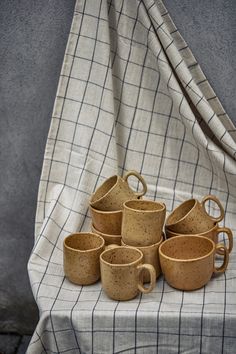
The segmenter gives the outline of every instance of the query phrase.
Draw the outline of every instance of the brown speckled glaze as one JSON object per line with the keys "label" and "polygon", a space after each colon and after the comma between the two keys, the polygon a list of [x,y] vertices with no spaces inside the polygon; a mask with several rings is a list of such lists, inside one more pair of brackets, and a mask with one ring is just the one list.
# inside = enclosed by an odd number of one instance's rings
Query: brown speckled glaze
{"label": "brown speckled glaze", "polygon": [[[176,208],[173,211],[167,218],[166,223],[166,227],[170,230],[176,233],[187,234],[195,234],[199,233],[204,232],[214,227],[215,224],[220,221],[224,218],[224,210],[220,202],[214,195],[205,196],[201,202],[195,199],[191,199],[186,201],[182,203]],[[213,217],[207,213],[205,207],[205,203],[209,200],[214,201],[218,206],[220,210],[220,214],[219,217]]]}
{"label": "brown speckled glaze", "polygon": [[148,246],[157,243],[161,240],[162,236],[162,231],[165,219],[166,211],[166,207],[164,203],[160,203],[149,200],[129,200],[124,203],[123,215],[122,224],[122,230],[121,232],[123,241],[127,244],[133,246]]}
{"label": "brown speckled glaze", "polygon": [[[228,241],[228,245],[227,250],[228,248],[229,254],[232,250],[233,246],[233,235],[231,229],[230,229],[226,227],[220,227],[217,223],[215,226],[207,231],[203,232],[204,233],[191,234],[187,235],[190,236],[195,235],[207,237],[208,238],[215,242],[217,245],[218,241],[218,235],[221,233],[225,233],[227,236]],[[186,234],[184,234],[176,233],[170,230],[166,227],[165,229],[166,239],[177,236],[182,236]],[[216,252],[220,254],[222,253],[220,252]]]}
{"label": "brown speckled glaze", "polygon": [[67,278],[72,282],[76,284],[82,285],[86,285],[94,283],[100,278],[100,272],[99,255],[103,252],[105,248],[105,244],[104,239],[100,236],[96,234],[90,233],[76,233],[70,235],[66,237],[63,244],[64,268],[64,272]]}
{"label": "brown speckled glaze", "polygon": [[93,226],[95,225],[91,225],[91,228],[92,232],[101,236],[102,236],[105,242],[105,246],[106,245],[114,244],[121,245],[121,235],[118,235],[106,234],[99,231]]}
{"label": "brown speckled glaze", "polygon": [[[186,236],[171,237],[173,238],[168,239],[161,244],[159,248],[159,253],[161,268],[167,282],[173,287],[182,290],[194,290],[203,287],[211,278],[213,273],[221,273],[225,271],[228,264],[229,256],[227,248],[221,244],[216,245],[211,239],[201,236],[196,236],[192,235],[191,237],[184,235]],[[218,249],[221,249],[224,255],[223,264],[218,268],[215,267],[215,255]]]}
{"label": "brown speckled glaze", "polygon": [[[142,264],[143,260],[143,255],[141,251],[133,247],[120,247],[105,250],[100,256],[100,262],[102,286],[107,295],[114,300],[129,300],[136,297],[140,291],[144,293],[149,293],[155,287],[156,277],[155,269],[149,264]],[[148,270],[151,279],[150,284],[147,288],[143,286],[143,271]]]}
{"label": "brown speckled glaze", "polygon": [[121,235],[122,214],[122,210],[114,211],[101,211],[90,206],[90,212],[92,219],[92,223],[96,229],[97,230],[103,233],[108,234],[117,235]]}
{"label": "brown speckled glaze", "polygon": [[[156,278],[160,277],[161,271],[159,257],[159,252],[158,252],[160,244],[163,242],[163,236],[160,241],[157,243],[149,246],[137,247],[136,245],[136,248],[140,250],[142,253],[144,257],[144,263],[151,264],[154,268],[156,272]],[[143,272],[143,279],[144,283],[149,282],[150,282],[150,278],[149,271],[148,273],[145,269]],[[121,244],[124,246],[128,246],[123,242],[125,241],[121,240]]]}
{"label": "brown speckled glaze", "polygon": [[[90,205],[94,208],[103,211],[111,211],[122,210],[123,204],[126,200],[133,199],[137,199],[144,195],[147,190],[147,186],[145,181],[139,173],[135,171],[128,171],[123,178],[119,177],[120,176],[115,175],[106,180],[95,192],[90,199]],[[137,193],[132,190],[129,186],[128,181],[128,176],[136,176],[141,183],[143,187],[142,192]]]}

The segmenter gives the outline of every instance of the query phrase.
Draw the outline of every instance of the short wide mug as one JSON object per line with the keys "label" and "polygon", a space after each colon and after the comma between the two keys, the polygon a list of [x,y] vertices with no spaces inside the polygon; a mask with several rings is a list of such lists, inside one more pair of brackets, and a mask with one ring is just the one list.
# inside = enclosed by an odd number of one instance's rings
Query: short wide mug
{"label": "short wide mug", "polygon": [[[149,293],[154,289],[156,281],[156,273],[154,268],[149,264],[142,264],[143,260],[143,255],[141,251],[133,247],[117,246],[118,247],[105,250],[100,256],[101,280],[103,289],[109,297],[115,300],[129,300],[135,298],[141,290],[142,293]],[[148,271],[150,276],[150,285],[146,288],[143,284],[143,272],[144,270]]]}
{"label": "short wide mug", "polygon": [[[186,234],[195,234],[199,233],[204,232],[212,228],[216,223],[221,221],[224,217],[224,211],[223,207],[220,202],[214,195],[208,195],[203,198],[201,202],[195,199],[189,199],[182,203],[176,208],[172,212],[167,218],[166,223],[166,228],[177,233]],[[220,214],[218,217],[214,217],[207,213],[205,207],[205,203],[209,200],[214,201],[218,206],[220,210]]]}
{"label": "short wide mug", "polygon": [[[147,190],[147,186],[145,181],[139,173],[135,171],[130,171],[125,174],[123,178],[119,176],[115,175],[107,179],[92,195],[90,202],[90,206],[91,206],[102,211],[111,211],[122,210],[123,204],[126,200],[131,199],[137,199],[141,197],[145,194]],[[131,189],[128,183],[128,176],[136,176],[143,186],[143,190],[140,192],[136,192]]]}
{"label": "short wide mug", "polygon": [[[217,244],[219,242],[218,238],[219,234],[224,233],[227,235],[228,243],[228,247],[227,247],[229,254],[232,250],[233,246],[233,235],[231,229],[227,227],[222,227],[217,224],[214,224],[216,225],[212,228],[204,232],[195,234],[189,234],[190,237],[194,235],[203,236],[209,238]],[[175,233],[175,232],[168,230],[168,228],[165,229],[166,238],[176,237],[186,235],[186,234]],[[221,254],[221,252],[219,249],[216,253]]]}
{"label": "short wide mug", "polygon": [[105,243],[104,239],[100,236],[96,234],[92,233],[75,233],[68,236],[64,239],[63,248],[64,273],[69,280],[74,283],[80,285],[88,285],[96,282],[100,277],[100,269],[99,258],[100,254],[104,251],[105,247]]}
{"label": "short wide mug", "polygon": [[130,246],[148,246],[157,243],[161,240],[162,236],[162,232],[166,214],[166,207],[164,203],[160,203],[155,201],[147,200],[127,200],[123,205],[122,231],[121,232],[122,238],[125,243]]}
{"label": "short wide mug", "polygon": [[[159,253],[161,268],[167,282],[174,288],[182,290],[196,290],[208,283],[214,273],[222,273],[227,269],[229,258],[229,254],[227,248],[222,244],[215,244],[211,239],[201,236],[190,236],[183,236],[173,237],[168,239],[161,244],[159,248]],[[215,265],[215,256],[219,249],[223,254],[223,263],[218,269]]]}

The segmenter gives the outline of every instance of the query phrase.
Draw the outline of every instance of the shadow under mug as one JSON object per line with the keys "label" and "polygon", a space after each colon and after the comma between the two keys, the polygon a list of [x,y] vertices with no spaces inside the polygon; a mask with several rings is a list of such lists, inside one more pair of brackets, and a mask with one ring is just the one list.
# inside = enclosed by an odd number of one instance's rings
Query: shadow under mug
{"label": "shadow under mug", "polygon": [[130,246],[148,246],[157,243],[161,240],[162,236],[162,232],[166,214],[166,207],[164,203],[162,203],[150,200],[127,200],[123,205],[122,231],[121,232],[122,238],[125,243]]}
{"label": "shadow under mug", "polygon": [[[222,227],[217,224],[215,224],[214,227],[202,233],[192,234],[187,235],[190,237],[194,235],[203,236],[208,238],[215,242],[216,244],[219,242],[218,238],[219,234],[224,233],[227,235],[228,243],[228,244],[227,248],[229,253],[232,251],[233,245],[233,235],[231,229],[227,227]],[[167,239],[173,237],[184,236],[185,234],[176,233],[170,230],[166,227],[165,230],[166,237]],[[222,253],[219,249],[217,252],[218,254],[222,254]]]}
{"label": "shadow under mug", "polygon": [[[107,179],[92,195],[90,201],[90,205],[94,208],[104,211],[109,211],[122,210],[124,202],[129,199],[137,199],[141,197],[145,194],[147,190],[147,186],[145,181],[139,173],[135,171],[130,171],[125,174],[123,178],[119,176],[115,175]],[[140,192],[136,192],[131,189],[128,183],[128,176],[135,176],[141,183],[144,189]]]}
{"label": "shadow under mug", "polygon": [[[187,234],[195,234],[199,233],[204,232],[214,227],[215,223],[220,222],[224,217],[224,211],[223,207],[217,197],[212,195],[208,195],[203,198],[201,202],[196,199],[191,199],[187,200],[182,203],[170,213],[166,220],[166,227],[170,230],[176,233]],[[218,217],[214,217],[207,213],[205,206],[206,202],[210,200],[214,201],[218,206],[220,210],[220,214]]]}
{"label": "shadow under mug", "polygon": [[[168,239],[161,244],[159,248],[159,253],[161,268],[167,282],[174,288],[182,290],[195,290],[205,286],[211,278],[213,274],[222,273],[225,271],[228,265],[229,255],[227,248],[221,244],[216,244],[210,239],[203,236],[192,236],[190,237],[185,235],[183,236],[173,237]],[[215,256],[219,248],[223,253],[223,264],[219,267],[215,267]]]}
{"label": "shadow under mug", "polygon": [[[139,292],[148,293],[154,289],[156,282],[156,272],[152,265],[148,264],[143,264],[143,255],[141,251],[134,247],[122,246],[118,246],[114,248],[110,248],[108,247],[100,256],[100,262],[102,286],[106,294],[111,298],[115,300],[129,300],[135,298]],[[143,272],[144,270],[148,271],[150,276],[150,283],[148,287],[144,287],[143,282]]]}
{"label": "shadow under mug", "polygon": [[92,233],[75,233],[70,235],[69,235],[64,239],[63,248],[63,254],[64,272],[66,277],[72,282],[79,285],[88,285],[96,282],[100,277],[100,269],[99,258],[100,254],[104,251],[105,247],[105,242],[103,238],[99,235]]}

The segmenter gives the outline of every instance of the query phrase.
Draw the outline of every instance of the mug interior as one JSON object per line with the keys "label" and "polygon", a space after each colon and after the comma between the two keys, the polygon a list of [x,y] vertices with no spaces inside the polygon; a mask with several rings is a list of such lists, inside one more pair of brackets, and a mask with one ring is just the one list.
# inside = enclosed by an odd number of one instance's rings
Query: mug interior
{"label": "mug interior", "polygon": [[91,200],[91,202],[94,202],[98,200],[108,193],[116,183],[118,178],[116,175],[115,175],[106,180],[97,190],[94,194]]}
{"label": "mug interior", "polygon": [[193,199],[186,201],[178,206],[168,217],[167,222],[168,225],[177,223],[179,221],[187,215],[194,206],[196,202],[194,199]]}
{"label": "mug interior", "polygon": [[68,236],[65,240],[65,246],[66,246],[72,249],[80,251],[87,251],[97,249],[103,246],[104,241],[103,240],[101,236],[96,235],[89,233],[80,234],[75,234]]}
{"label": "mug interior", "polygon": [[138,250],[133,248],[119,247],[117,248],[111,249],[104,252],[101,256],[102,260],[106,262],[113,265],[127,265],[142,259],[142,255],[141,251]]}
{"label": "mug interior", "polygon": [[131,200],[124,203],[124,205],[128,208],[133,209],[139,211],[157,211],[162,210],[165,208],[164,204],[155,202],[154,201],[140,200]]}
{"label": "mug interior", "polygon": [[166,241],[160,246],[160,250],[163,256],[173,259],[178,260],[191,260],[201,258],[206,256],[211,253],[214,249],[214,243],[210,240],[206,238],[199,236],[180,236],[171,238]]}

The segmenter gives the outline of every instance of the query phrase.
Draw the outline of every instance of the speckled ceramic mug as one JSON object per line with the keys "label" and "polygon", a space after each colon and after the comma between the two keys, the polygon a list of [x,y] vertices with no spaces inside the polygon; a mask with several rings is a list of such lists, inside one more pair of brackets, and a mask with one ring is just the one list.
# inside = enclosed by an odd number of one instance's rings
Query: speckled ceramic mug
{"label": "speckled ceramic mug", "polygon": [[95,228],[99,231],[106,234],[119,235],[121,235],[122,213],[122,210],[112,211],[103,211],[93,208],[90,204],[90,212],[92,219],[92,223]]}
{"label": "speckled ceramic mug", "polygon": [[101,236],[102,236],[105,242],[105,246],[106,245],[114,244],[121,245],[121,235],[118,235],[106,234],[99,231],[93,226],[95,225],[91,225],[91,228],[92,232]]}
{"label": "speckled ceramic mug", "polygon": [[94,283],[100,278],[100,269],[99,258],[100,254],[104,251],[105,247],[105,242],[103,238],[99,235],[92,233],[75,233],[66,237],[63,244],[63,250],[64,272],[67,278],[72,282],[76,284],[82,285],[86,285]]}
{"label": "speckled ceramic mug", "polygon": [[[227,248],[229,253],[232,251],[233,245],[233,235],[231,229],[227,227],[221,227],[217,224],[214,224],[216,225],[212,228],[202,233],[193,234],[189,234],[190,238],[193,235],[203,236],[209,238],[215,242],[216,244],[219,242],[218,239],[219,234],[223,233],[227,235],[228,244]],[[177,236],[182,236],[186,234],[182,234],[176,233],[170,230],[169,231],[167,227],[165,228],[166,238],[176,237]],[[217,254],[221,254],[220,250],[218,250]]]}
{"label": "speckled ceramic mug", "polygon": [[[129,300],[136,297],[140,291],[143,293],[149,293],[154,289],[156,281],[156,273],[154,267],[149,264],[143,264],[143,255],[141,251],[133,247],[118,247],[105,250],[100,256],[100,262],[102,286],[107,295],[114,300]],[[146,288],[143,284],[143,271],[145,270],[149,272],[150,280],[150,285]]]}
{"label": "speckled ceramic mug", "polygon": [[[186,201],[182,203],[176,208],[172,212],[167,218],[166,223],[166,227],[170,230],[176,233],[187,234],[195,234],[199,233],[204,232],[214,227],[216,223],[221,221],[224,217],[224,211],[223,207],[217,197],[212,195],[208,195],[203,198],[201,202],[195,199],[186,200]],[[205,207],[205,203],[210,200],[214,201],[218,206],[220,210],[220,214],[218,217],[214,217],[207,213]]]}
{"label": "speckled ceramic mug", "polygon": [[133,246],[148,246],[157,243],[161,240],[162,236],[162,232],[165,219],[166,212],[166,208],[165,204],[149,200],[128,200],[123,205],[122,229],[121,233],[123,241],[128,245]]}
{"label": "speckled ceramic mug", "polygon": [[[159,252],[158,252],[160,244],[163,242],[163,236],[160,241],[157,243],[149,246],[137,247],[136,245],[136,248],[140,250],[143,254],[144,258],[144,263],[149,264],[151,264],[154,268],[156,272],[156,278],[160,277],[161,271],[159,259]],[[146,284],[146,282],[150,282],[150,276],[148,271],[144,270],[143,273],[143,280]],[[123,240],[122,239],[121,244],[124,246],[129,246],[125,244]]]}
{"label": "speckled ceramic mug", "polygon": [[[201,236],[190,236],[185,235],[168,239],[161,244],[159,248],[159,253],[161,268],[167,282],[174,288],[182,290],[194,290],[203,287],[211,278],[214,273],[223,273],[226,269],[228,265],[229,256],[227,248],[222,244],[215,244],[211,239]],[[219,248],[223,253],[223,263],[218,269],[215,265],[215,256]]]}
{"label": "speckled ceramic mug", "polygon": [[[107,179],[92,195],[90,200],[90,204],[92,207],[102,211],[111,211],[122,210],[123,204],[126,200],[133,199],[137,199],[141,197],[145,194],[147,190],[147,186],[145,181],[139,173],[135,171],[130,171],[125,174],[123,178],[119,176],[115,175]],[[128,176],[135,176],[141,183],[144,189],[140,192],[136,192],[131,189],[128,183]]]}

